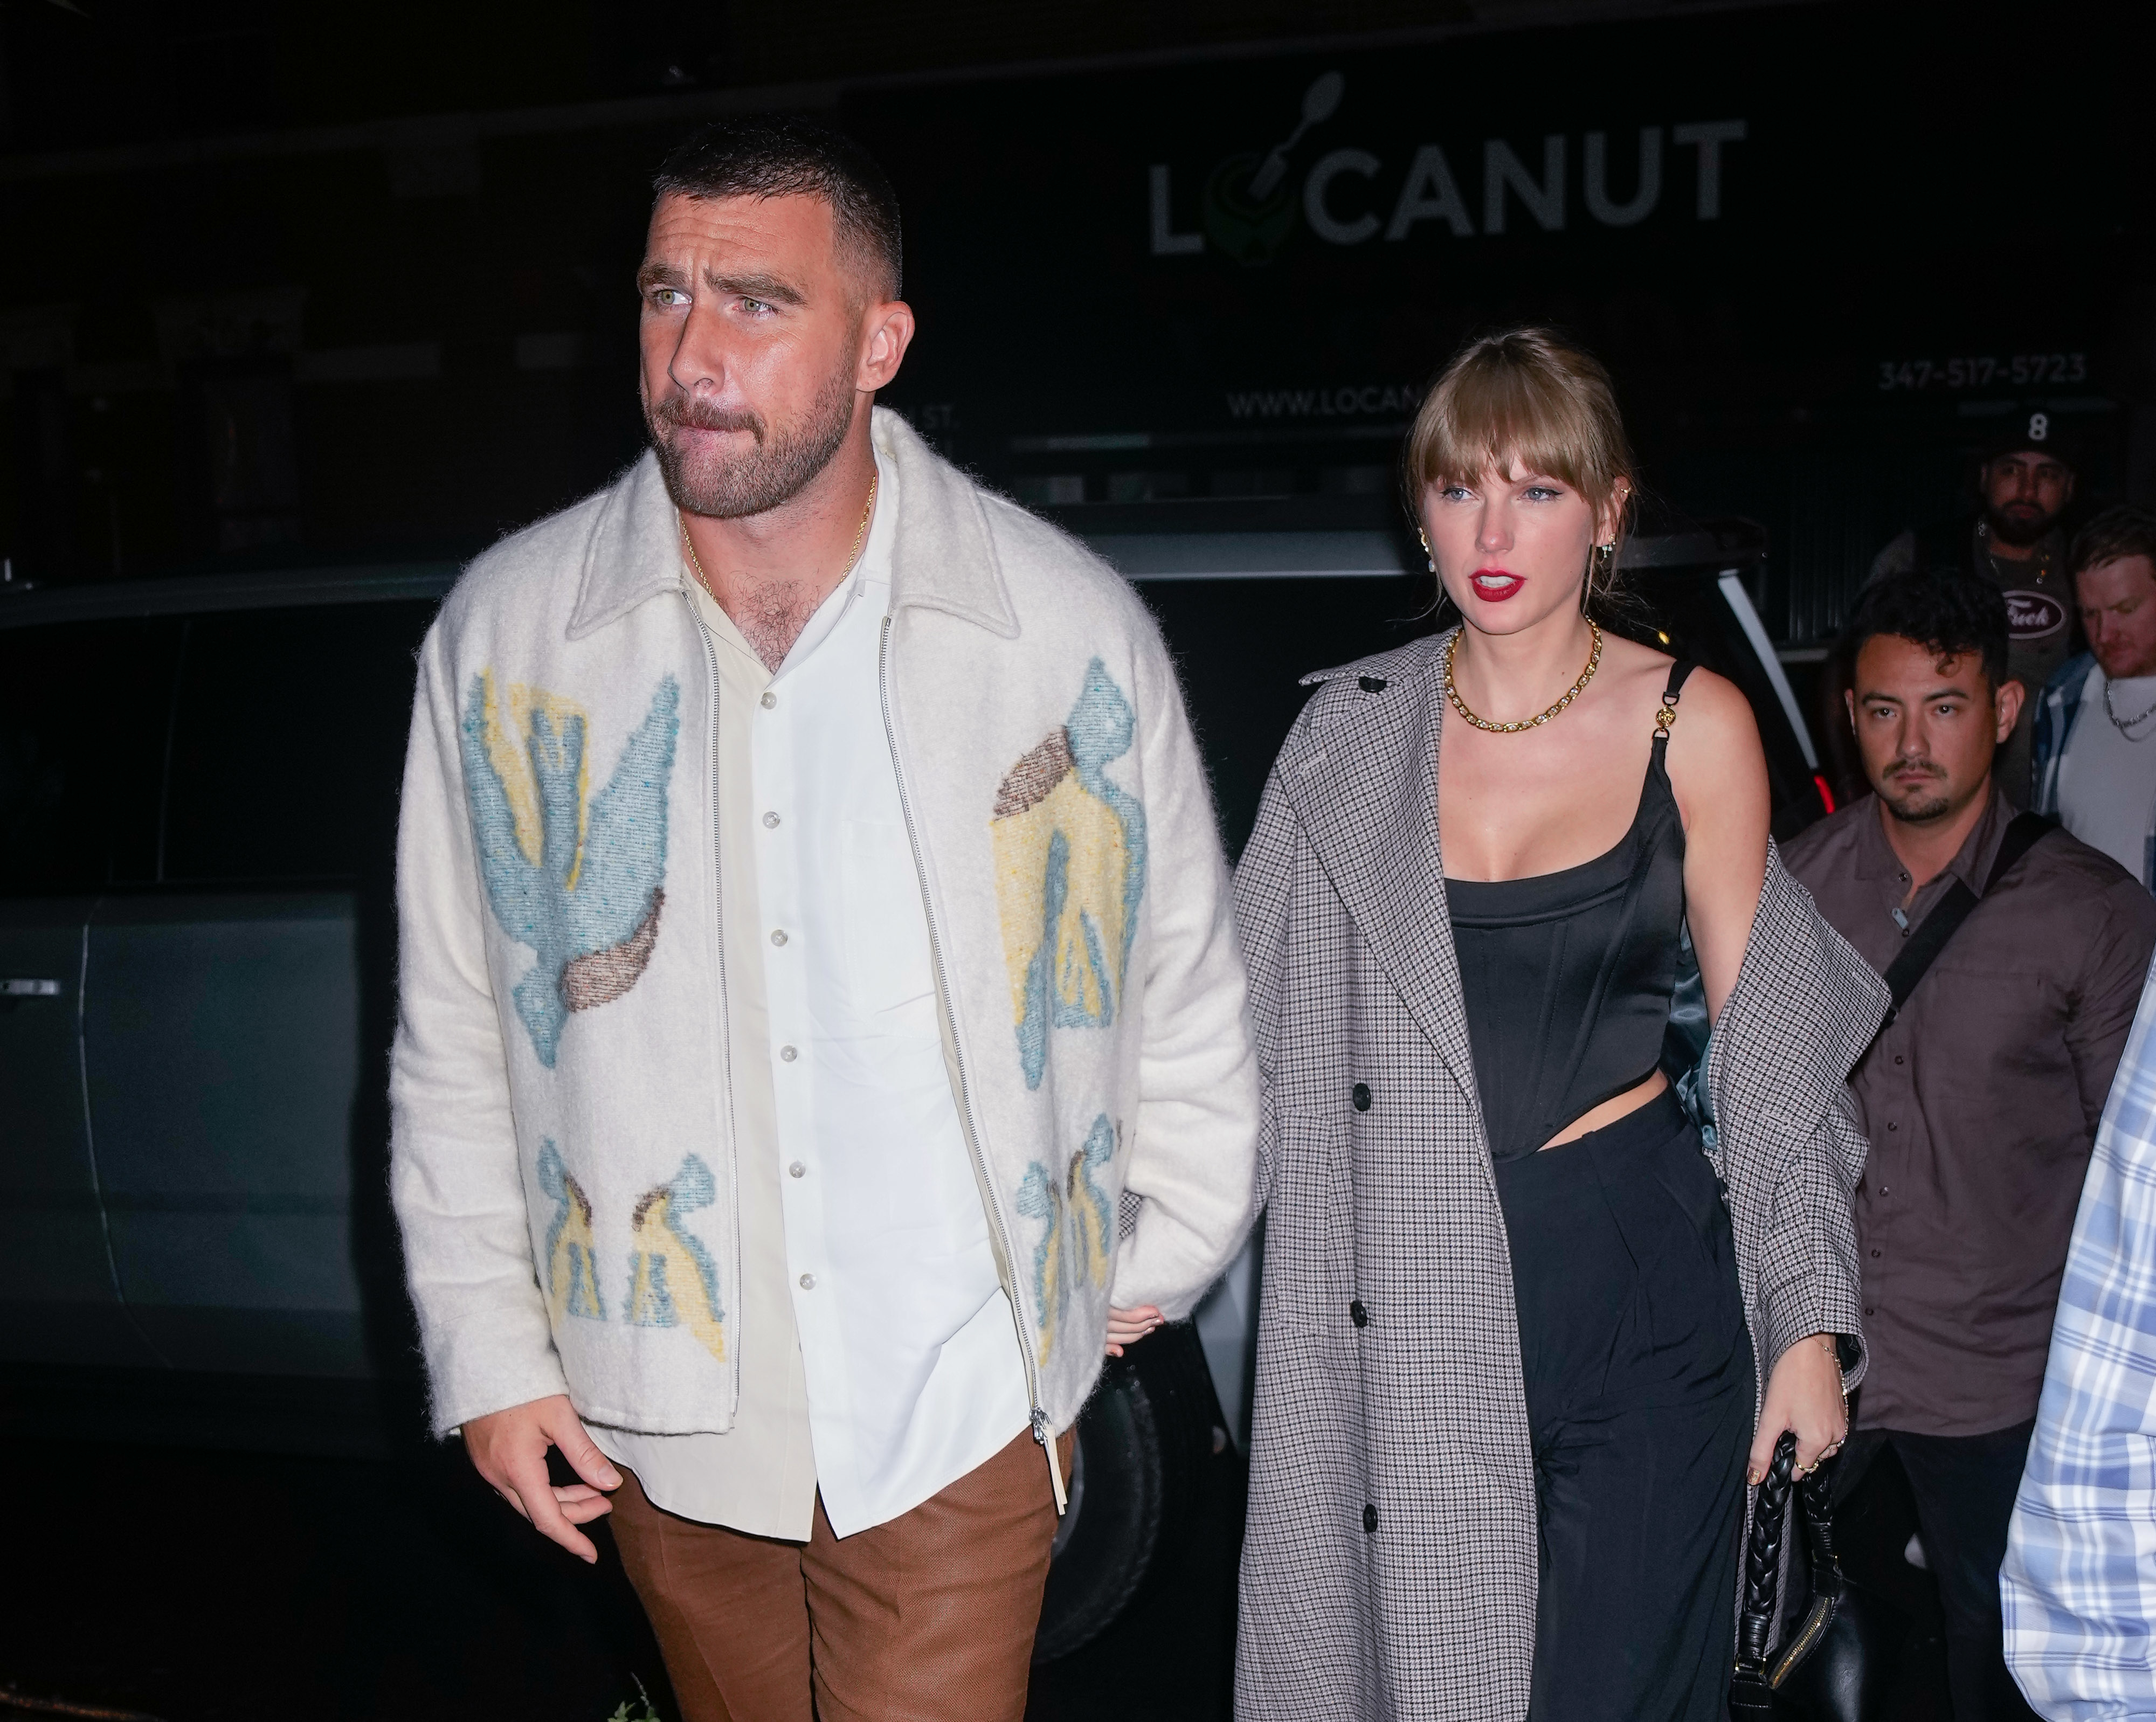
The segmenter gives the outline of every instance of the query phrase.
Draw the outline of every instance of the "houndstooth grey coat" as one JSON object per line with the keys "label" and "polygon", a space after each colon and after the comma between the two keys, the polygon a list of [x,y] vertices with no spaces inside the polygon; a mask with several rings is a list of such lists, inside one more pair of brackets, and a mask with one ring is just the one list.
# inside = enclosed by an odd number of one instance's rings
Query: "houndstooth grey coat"
{"label": "houndstooth grey coat", "polygon": [[[1240,868],[1235,892],[1265,1089],[1260,1187],[1268,1208],[1235,1699],[1241,1720],[1435,1718],[1515,1722],[1527,1708],[1537,1590],[1537,1510],[1510,1259],[1480,1108],[1443,882],[1436,812],[1443,698],[1440,635],[1328,673],[1282,748]],[[1887,992],[1773,854],[1742,971],[1710,1044],[1708,1074],[1747,1319],[1763,1366],[1804,1335],[1860,1333],[1859,1275],[1850,1202],[1867,1151],[1844,1081],[1884,1015]]]}

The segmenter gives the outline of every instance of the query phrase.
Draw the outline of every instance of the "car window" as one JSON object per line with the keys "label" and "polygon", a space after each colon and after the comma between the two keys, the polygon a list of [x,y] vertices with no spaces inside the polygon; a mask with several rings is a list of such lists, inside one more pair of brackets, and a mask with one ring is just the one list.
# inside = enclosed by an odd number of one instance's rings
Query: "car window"
{"label": "car window", "polygon": [[162,877],[167,884],[307,883],[349,880],[388,865],[415,675],[414,655],[436,607],[429,601],[243,612],[191,618],[181,654],[163,819]]}
{"label": "car window", "polygon": [[179,623],[131,618],[0,629],[0,893],[90,893],[110,885],[147,882],[154,872],[157,789]]}
{"label": "car window", "polygon": [[1312,691],[1299,680],[1304,674],[1398,647],[1431,630],[1428,577],[1393,578],[1255,578],[1149,581],[1138,588],[1158,619],[1178,667],[1187,707],[1204,754],[1224,841],[1231,857],[1239,853],[1247,838],[1276,754]]}

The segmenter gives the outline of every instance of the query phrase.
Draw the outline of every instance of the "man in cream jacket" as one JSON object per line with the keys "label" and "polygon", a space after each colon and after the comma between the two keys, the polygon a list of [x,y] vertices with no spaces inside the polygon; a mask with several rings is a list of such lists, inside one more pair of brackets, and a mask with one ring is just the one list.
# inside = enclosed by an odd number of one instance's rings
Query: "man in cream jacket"
{"label": "man in cream jacket", "polygon": [[[1185,1314],[1236,1250],[1250,1217],[1257,1104],[1240,965],[1207,784],[1168,654],[1131,588],[1069,538],[965,479],[873,398],[896,376],[914,326],[900,293],[898,208],[887,182],[855,145],[800,122],[749,120],[710,128],[663,167],[639,286],[647,454],[610,487],[481,556],[449,598],[423,649],[400,833],[401,1018],[393,1063],[394,1191],[440,1431],[459,1430],[485,1479],[547,1535],[592,1560],[581,1525],[606,1514],[661,1643],[685,1718],[1019,1717],[1073,1425],[1104,1355]],[[551,1484],[550,1446],[583,1481]]]}

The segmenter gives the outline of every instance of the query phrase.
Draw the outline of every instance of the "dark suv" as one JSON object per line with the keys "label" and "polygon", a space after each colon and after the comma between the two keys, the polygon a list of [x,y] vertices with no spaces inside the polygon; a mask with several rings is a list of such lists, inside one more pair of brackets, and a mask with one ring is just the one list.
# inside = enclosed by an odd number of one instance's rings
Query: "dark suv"
{"label": "dark suv", "polygon": [[[395,1012],[392,849],[417,646],[455,569],[444,566],[179,579],[122,587],[0,594],[0,1379],[69,1385],[39,1402],[111,1408],[140,1430],[141,1404],[240,1404],[252,1431],[289,1427],[295,1444],[364,1447],[353,1420],[389,1387],[416,1399],[416,1366],[386,1186],[386,1062]],[[1297,676],[1425,632],[1431,589],[1389,528],[1305,517],[1289,505],[1070,510],[1065,521],[1142,585],[1180,661],[1232,848],[1240,846],[1278,742],[1305,696]],[[1188,1329],[1168,1330],[1113,1366],[1081,1422],[1074,1505],[1059,1537],[1040,1644],[1045,1656],[1075,1648],[1114,1618],[1188,1499],[1197,1465],[1242,1428],[1255,1306],[1255,1253],[1247,1251]],[[1642,535],[1625,556],[1644,608],[1633,629],[1730,674],[1753,700],[1768,746],[1778,833],[1786,836],[1822,811],[1809,735],[1748,596],[1764,561],[1758,529],[1729,522]],[[264,1407],[296,1396],[329,1408],[336,1431],[264,1421]]]}

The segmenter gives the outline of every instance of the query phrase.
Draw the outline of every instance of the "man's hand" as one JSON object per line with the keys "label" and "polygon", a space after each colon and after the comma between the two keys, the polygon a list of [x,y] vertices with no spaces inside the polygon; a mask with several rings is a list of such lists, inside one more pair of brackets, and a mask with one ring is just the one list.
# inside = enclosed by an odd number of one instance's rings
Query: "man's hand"
{"label": "man's hand", "polygon": [[1769,1380],[1748,1462],[1748,1479],[1754,1486],[1763,1480],[1771,1466],[1774,1448],[1784,1430],[1794,1430],[1798,1438],[1794,1474],[1800,1479],[1840,1448],[1847,1435],[1848,1420],[1835,1341],[1831,1335],[1815,1335],[1793,1343],[1777,1362]]}
{"label": "man's hand", "polygon": [[1122,1357],[1125,1347],[1138,1342],[1163,1324],[1164,1320],[1158,1308],[1148,1305],[1129,1309],[1111,1308],[1106,1330],[1106,1351],[1109,1356]]}
{"label": "man's hand", "polygon": [[[591,1540],[575,1528],[611,1512],[605,1492],[619,1487],[623,1479],[589,1438],[566,1395],[554,1395],[468,1421],[461,1428],[467,1452],[480,1475],[497,1493],[544,1535],[588,1562],[596,1563],[597,1551]],[[559,1448],[583,1482],[563,1489],[551,1484],[546,1456],[550,1447]]]}

